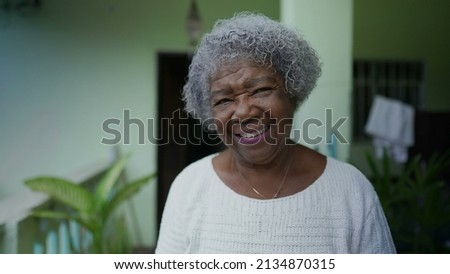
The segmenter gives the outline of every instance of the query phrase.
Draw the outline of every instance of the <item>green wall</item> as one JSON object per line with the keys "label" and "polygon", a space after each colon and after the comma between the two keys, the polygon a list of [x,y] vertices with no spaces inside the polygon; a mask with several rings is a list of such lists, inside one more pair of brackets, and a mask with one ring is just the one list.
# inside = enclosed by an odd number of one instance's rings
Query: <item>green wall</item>
{"label": "green wall", "polygon": [[442,0],[379,0],[375,1],[367,0],[354,0],[354,35],[353,54],[355,58],[395,59],[418,60],[426,61],[426,81],[425,108],[431,110],[450,110],[450,37],[449,33],[450,21],[450,1]]}
{"label": "green wall", "polygon": [[[122,119],[124,109],[130,109],[131,117],[144,120],[157,117],[157,52],[185,52],[191,50],[185,30],[185,22],[190,0],[135,0],[129,1],[107,0],[45,0],[40,10],[27,16],[0,11],[0,44],[0,199],[18,195],[25,191],[23,180],[32,176],[47,175],[71,177],[109,159],[113,148],[100,143],[102,137],[110,137],[102,132],[102,121],[112,117]],[[197,0],[198,6],[204,22],[204,29],[209,30],[218,18],[228,17],[237,11],[248,10],[258,10],[274,18],[279,18],[279,1],[275,0]],[[122,150],[133,153],[128,168],[128,176],[132,179],[156,170],[156,146],[148,143],[137,145],[137,127],[131,129],[131,144],[122,146]],[[140,226],[145,244],[154,245],[156,238],[156,184],[152,184],[136,197],[135,205],[138,210]]]}

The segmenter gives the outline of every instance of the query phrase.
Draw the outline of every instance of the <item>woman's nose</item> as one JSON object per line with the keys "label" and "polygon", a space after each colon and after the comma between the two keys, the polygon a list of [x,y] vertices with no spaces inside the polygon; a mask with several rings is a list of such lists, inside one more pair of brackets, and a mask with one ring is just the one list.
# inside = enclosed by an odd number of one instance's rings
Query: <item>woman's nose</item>
{"label": "woman's nose", "polygon": [[235,103],[235,107],[233,112],[232,119],[237,119],[241,121],[245,120],[245,119],[258,117],[258,112],[257,108],[254,104],[253,100],[252,99],[247,97],[242,97],[244,98],[240,98],[236,99]]}

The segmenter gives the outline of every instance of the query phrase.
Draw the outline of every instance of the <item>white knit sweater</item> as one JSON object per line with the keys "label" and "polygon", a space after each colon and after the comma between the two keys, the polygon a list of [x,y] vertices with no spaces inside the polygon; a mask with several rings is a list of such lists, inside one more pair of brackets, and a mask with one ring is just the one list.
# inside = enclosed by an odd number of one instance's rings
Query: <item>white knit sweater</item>
{"label": "white knit sweater", "polygon": [[396,253],[387,222],[376,194],[370,182],[355,167],[327,157],[327,164],[323,174],[308,188],[294,195],[271,200],[261,200],[246,197],[236,193],[223,183],[213,169],[212,162],[213,154],[190,165],[179,174],[172,185],[163,215],[156,253],[315,253]]}

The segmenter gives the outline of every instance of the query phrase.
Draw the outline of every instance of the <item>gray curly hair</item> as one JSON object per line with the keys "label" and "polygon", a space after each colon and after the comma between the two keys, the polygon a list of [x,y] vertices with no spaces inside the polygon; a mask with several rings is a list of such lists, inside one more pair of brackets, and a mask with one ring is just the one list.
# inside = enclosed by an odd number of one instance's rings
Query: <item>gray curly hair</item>
{"label": "gray curly hair", "polygon": [[241,60],[251,61],[262,66],[272,67],[282,76],[285,82],[285,87],[295,108],[305,101],[315,86],[318,78],[321,73],[321,66],[315,51],[303,37],[294,30],[261,14],[246,12],[242,12],[229,19],[218,20],[210,33],[204,35],[196,50],[189,68],[188,80],[183,89],[183,98],[186,104],[185,109],[188,113],[201,120],[206,127],[212,119],[212,109],[210,95],[210,81],[211,77],[221,65],[228,64]]}

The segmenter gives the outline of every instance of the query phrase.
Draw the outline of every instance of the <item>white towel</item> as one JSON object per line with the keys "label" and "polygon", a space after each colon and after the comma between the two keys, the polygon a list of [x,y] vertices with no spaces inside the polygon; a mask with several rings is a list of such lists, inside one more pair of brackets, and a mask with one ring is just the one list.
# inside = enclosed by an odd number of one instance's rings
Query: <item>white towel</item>
{"label": "white towel", "polygon": [[405,163],[408,158],[408,148],[414,144],[414,109],[412,106],[400,101],[376,95],[373,102],[365,129],[366,133],[372,136],[376,154],[378,158],[382,157],[384,149],[386,148],[391,157],[396,161],[400,163]]}

